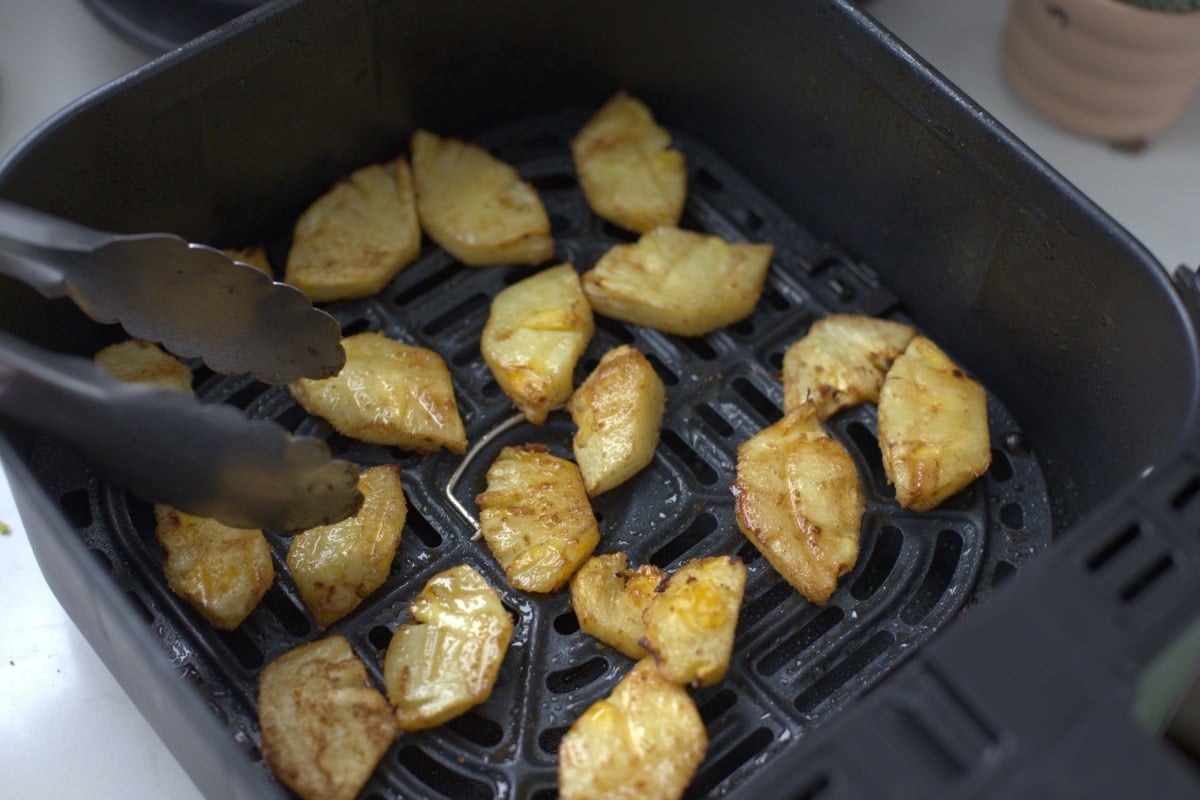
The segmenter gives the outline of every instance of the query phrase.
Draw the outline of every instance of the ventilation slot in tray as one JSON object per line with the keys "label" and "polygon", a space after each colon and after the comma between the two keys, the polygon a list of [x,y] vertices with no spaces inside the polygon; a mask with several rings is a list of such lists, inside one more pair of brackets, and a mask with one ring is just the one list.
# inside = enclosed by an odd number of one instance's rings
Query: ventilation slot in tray
{"label": "ventilation slot in tray", "polygon": [[705,797],[715,788],[741,767],[765,750],[774,740],[774,735],[769,728],[759,727],[725,753],[709,759],[693,781],[684,796],[689,799]]}
{"label": "ventilation slot in tray", "polygon": [[891,646],[896,639],[890,631],[881,630],[840,661],[807,689],[797,696],[794,702],[796,709],[802,712],[811,712],[830,698],[833,693],[848,683],[874,661],[882,656]]}
{"label": "ventilation slot in tray", "polygon": [[503,726],[473,711],[469,711],[464,714],[448,722],[446,727],[465,739],[483,748],[489,748],[494,747],[502,741],[504,733]]}
{"label": "ventilation slot in tray", "polygon": [[917,592],[901,612],[901,619],[910,625],[919,621],[934,608],[950,585],[957,570],[963,547],[963,538],[957,531],[946,529],[938,533],[931,561]]}
{"label": "ventilation slot in tray", "polygon": [[717,520],[713,515],[705,513],[696,518],[688,528],[661,548],[650,559],[650,563],[662,568],[666,568],[686,553],[701,543],[717,529]]}
{"label": "ventilation slot in tray", "polygon": [[87,490],[80,488],[64,493],[59,499],[59,504],[72,526],[79,530],[92,526],[93,518],[90,496]]}
{"label": "ventilation slot in tray", "polygon": [[449,766],[441,761],[432,757],[423,749],[412,744],[401,748],[397,756],[398,762],[414,777],[422,784],[441,796],[455,800],[491,800],[495,795],[491,785],[471,777],[458,769]]}
{"label": "ventilation slot in tray", "polygon": [[545,679],[546,687],[554,694],[564,694],[576,691],[591,684],[605,675],[608,670],[609,664],[605,658],[598,656],[594,656],[579,664],[566,669],[550,672]]}

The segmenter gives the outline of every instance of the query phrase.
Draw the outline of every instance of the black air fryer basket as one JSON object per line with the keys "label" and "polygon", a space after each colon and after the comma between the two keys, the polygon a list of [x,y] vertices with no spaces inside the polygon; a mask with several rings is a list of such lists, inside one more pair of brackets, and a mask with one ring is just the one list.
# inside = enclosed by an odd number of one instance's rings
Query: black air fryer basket
{"label": "black air fryer basket", "polygon": [[[764,295],[750,319],[703,338],[679,338],[602,318],[577,378],[616,344],[632,343],[648,356],[668,387],[662,439],[652,466],[595,502],[603,552],[627,550],[635,561],[673,568],[696,556],[735,552],[747,562],[748,579],[729,676],[695,695],[711,744],[688,796],[834,798],[977,796],[1196,796],[1200,774],[1155,733],[1196,659],[1200,605],[1200,470],[1192,421],[1199,381],[1195,277],[1181,270],[1176,286],[1138,243],[850,3],[586,3],[274,2],[100,91],[47,124],[0,168],[0,195],[113,231],[164,230],[223,247],[262,241],[281,265],[296,215],[340,175],[403,150],[416,126],[481,142],[538,187],[553,221],[557,257],[585,270],[611,245],[631,238],[590,214],[576,181],[566,143],[593,110],[620,87],[646,100],[689,159],[689,200],[682,226],[777,246]],[[627,672],[630,661],[581,633],[565,593],[537,597],[512,590],[470,526],[485,469],[503,445],[536,441],[569,456],[570,420],[559,413],[540,429],[519,422],[479,356],[479,337],[492,295],[527,274],[528,268],[468,269],[428,243],[420,258],[374,298],[329,306],[347,334],[370,329],[439,351],[450,366],[473,452],[426,457],[346,439],[300,409],[284,389],[195,369],[198,394],[326,440],[336,454],[363,464],[399,463],[411,510],[390,580],[330,632],[346,635],[378,681],[382,654],[412,598],[432,574],[467,560],[487,575],[518,622],[493,698],[445,727],[397,738],[363,797],[553,798],[557,745],[571,722]],[[872,407],[839,414],[829,427],[855,458],[868,498],[860,560],[824,609],[808,603],[779,578],[735,528],[730,490],[737,444],[781,416],[781,354],[817,319],[831,312],[863,313],[914,323],[986,385],[994,461],[987,475],[929,514],[900,510],[882,474]],[[0,444],[37,560],[62,604],[207,797],[286,796],[259,759],[254,693],[261,666],[299,643],[320,637],[282,563],[287,540],[269,532],[279,577],[261,605],[235,632],[216,632],[165,587],[150,505],[101,481],[66,444],[10,424]],[[123,334],[5,281],[0,303],[2,327],[55,350],[88,356]]]}

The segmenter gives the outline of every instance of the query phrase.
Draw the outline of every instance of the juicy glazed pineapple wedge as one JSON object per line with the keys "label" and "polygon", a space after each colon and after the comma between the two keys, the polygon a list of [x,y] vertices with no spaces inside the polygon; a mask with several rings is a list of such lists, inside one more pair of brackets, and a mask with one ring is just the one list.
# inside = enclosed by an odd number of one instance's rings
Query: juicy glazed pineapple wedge
{"label": "juicy glazed pineapple wedge", "polygon": [[564,800],[590,800],[635,799],[674,800],[682,796],[703,759],[709,742],[704,725],[694,702],[685,689],[661,676],[652,658],[640,661],[616,686],[607,698],[597,701],[574,722],[559,745],[558,794]]}
{"label": "juicy glazed pineapple wedge", "polygon": [[380,333],[366,332],[342,339],[346,363],[335,377],[324,379],[299,379],[288,386],[289,391],[305,410],[327,420],[341,435],[367,442],[429,453],[442,448],[461,455],[467,449],[465,431],[456,405],[450,373],[443,359],[431,350],[394,341]]}
{"label": "juicy glazed pineapple wedge", "polygon": [[713,685],[724,677],[731,658],[734,635],[745,584],[746,568],[738,557],[726,556],[695,559],[685,564],[670,576],[655,565],[644,565],[634,570],[628,569],[624,552],[591,557],[571,580],[571,602],[582,631],[634,659],[652,654],[659,670],[670,681],[699,687]]}
{"label": "juicy glazed pineapple wedge", "polygon": [[552,258],[554,245],[548,216],[534,187],[522,181],[514,168],[490,155],[485,149],[471,143],[418,130],[412,137],[411,148],[418,217],[426,234],[462,263],[473,267],[504,264],[538,264]]}
{"label": "juicy glazed pineapple wedge", "polygon": [[386,700],[370,683],[365,668],[344,637],[334,636],[299,646],[276,659],[264,668],[259,678],[258,705],[263,758],[276,777],[305,800],[353,800],[369,778],[397,735],[397,723]]}
{"label": "juicy glazed pineapple wedge", "polygon": [[572,462],[552,455],[537,446],[528,445],[522,448],[504,447],[486,474],[486,491],[477,497],[481,534],[514,588],[527,592],[548,593],[562,588],[578,568],[591,554],[599,540],[598,526],[577,467]]}
{"label": "juicy glazed pineapple wedge", "polygon": [[401,730],[412,731],[433,727],[449,720],[486,700],[490,695],[512,636],[514,623],[496,593],[483,577],[469,565],[463,564],[433,576],[408,608],[412,620],[400,626],[393,635],[384,659],[384,682]]}
{"label": "juicy glazed pineapple wedge", "polygon": [[421,239],[410,169],[402,157],[385,164],[373,164],[357,170],[315,201],[297,220],[285,269],[285,281],[304,292],[316,303],[367,297],[377,293],[420,254]]}
{"label": "juicy glazed pineapple wedge", "polygon": [[916,337],[889,370],[881,391],[878,408],[878,437],[887,479],[896,487],[896,499],[902,507],[917,511],[929,511],[983,474],[990,466],[991,454],[985,390],[954,363],[935,344],[923,337]]}
{"label": "juicy glazed pineapple wedge", "polygon": [[358,487],[364,499],[358,512],[345,520],[305,531],[293,537],[285,561],[304,602],[322,629],[353,611],[368,596],[382,585],[389,575],[407,515],[407,506],[402,486],[400,468],[393,464],[385,464],[366,469],[359,476]]}
{"label": "juicy glazed pineapple wedge", "polygon": [[916,334],[911,326],[861,315],[833,314],[814,323],[807,334],[788,348],[783,361],[784,409],[790,412],[806,402],[814,402],[821,420],[826,420],[837,412],[860,404],[877,402],[886,372]]}
{"label": "juicy glazed pineapple wedge", "polygon": [[644,613],[645,631],[643,644],[654,657],[660,672],[672,682],[700,687],[713,685],[723,678],[730,663],[736,626],[744,590],[746,570],[742,560],[734,555],[695,559],[681,566],[661,589]]}
{"label": "juicy glazed pineapple wedge", "polygon": [[567,407],[578,430],[573,437],[573,452],[580,469],[588,495],[594,497],[619,485],[652,462],[659,439],[660,428],[665,408],[665,388],[650,362],[638,351],[626,344],[607,352],[593,371],[570,397]]}
{"label": "juicy glazed pineapple wedge", "polygon": [[164,571],[170,590],[185,600],[215,627],[231,630],[237,627],[258,604],[271,586],[275,575],[270,548],[261,530],[232,528],[212,519],[193,516],[164,505],[156,505],[154,509],[156,518],[155,535],[165,554]]}
{"label": "juicy glazed pineapple wedge", "polygon": [[773,253],[772,244],[729,243],[718,237],[669,227],[658,227],[641,236],[638,243],[611,247],[582,278],[583,288],[595,312],[619,320],[682,336],[700,336],[741,320],[752,313],[761,294]]}
{"label": "juicy glazed pineapple wedge", "polygon": [[660,226],[677,224],[683,212],[687,185],[685,158],[681,152],[671,148],[671,135],[656,123],[650,111],[644,103],[622,91],[613,96],[588,122],[571,141],[570,148],[581,186],[590,207],[597,215],[623,228],[641,233]]}
{"label": "juicy glazed pineapple wedge", "polygon": [[571,264],[565,263],[538,273],[502,290],[493,298],[490,314],[482,333],[481,352],[499,386],[531,423],[541,425],[552,408],[566,401],[572,393],[574,369],[595,332],[591,308],[582,291],[578,275]]}
{"label": "juicy glazed pineapple wedge", "polygon": [[741,531],[793,587],[816,605],[824,605],[835,590],[838,578],[851,570],[857,558],[865,502],[855,464],[843,446],[824,431],[815,406],[806,403],[739,446],[734,491],[736,520]]}

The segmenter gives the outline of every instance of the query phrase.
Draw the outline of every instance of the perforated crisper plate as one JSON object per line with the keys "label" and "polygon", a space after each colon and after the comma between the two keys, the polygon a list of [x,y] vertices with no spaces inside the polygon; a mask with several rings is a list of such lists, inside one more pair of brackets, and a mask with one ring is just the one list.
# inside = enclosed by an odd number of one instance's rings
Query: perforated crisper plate
{"label": "perforated crisper plate", "polygon": [[[699,143],[677,136],[690,168],[689,200],[682,226],[731,238],[774,243],[776,254],[762,299],[751,318],[708,336],[688,340],[598,317],[596,334],[575,375],[581,381],[610,347],[630,342],[649,357],[666,384],[669,402],[654,463],[625,485],[594,501],[602,535],[598,553],[625,550],[636,564],[648,562],[670,569],[698,556],[736,552],[749,568],[731,669],[721,684],[694,693],[710,737],[710,750],[687,796],[728,795],[747,773],[870,688],[941,627],[1051,542],[1047,489],[1033,455],[1002,404],[988,396],[994,464],[984,477],[931,513],[915,514],[898,508],[882,474],[873,406],[833,417],[828,426],[856,460],[867,499],[860,560],[824,609],[810,604],[789,587],[736,529],[731,492],[737,445],[782,415],[779,373],[785,348],[827,312],[858,312],[906,321],[902,308],[867,268],[803,230]],[[466,560],[489,578],[516,619],[516,632],[491,700],[439,729],[399,737],[364,791],[364,797],[549,798],[555,795],[557,745],[570,723],[623,676],[632,662],[580,632],[566,592],[539,597],[514,591],[445,491],[457,469],[462,468],[452,493],[471,514],[487,467],[502,445],[535,441],[569,457],[572,425],[565,413],[555,412],[543,428],[517,423],[495,435],[468,464],[448,452],[426,457],[348,440],[303,412],[284,389],[197,370],[197,392],[207,401],[232,403],[295,431],[325,438],[335,453],[363,464],[399,463],[411,509],[391,576],[358,610],[328,630],[346,635],[381,685],[381,658],[411,599],[432,574]],[[182,677],[193,682],[251,758],[257,757],[256,682],[261,667],[294,646],[322,635],[306,612],[284,564],[287,540],[270,533],[278,578],[262,604],[234,633],[215,631],[166,589],[150,506],[94,479],[66,448],[43,438],[32,461],[47,486],[57,487],[64,510],[137,604]],[[374,298],[330,306],[347,334],[371,329],[440,352],[450,366],[469,438],[476,443],[515,414],[479,355],[479,342],[491,296],[533,271],[528,268],[466,268],[429,244],[420,258]],[[591,215],[577,184],[566,144],[588,115],[574,111],[520,121],[477,138],[539,188],[552,221],[558,260],[570,259],[581,272],[614,244],[634,239]],[[271,243],[278,264],[289,242]]]}

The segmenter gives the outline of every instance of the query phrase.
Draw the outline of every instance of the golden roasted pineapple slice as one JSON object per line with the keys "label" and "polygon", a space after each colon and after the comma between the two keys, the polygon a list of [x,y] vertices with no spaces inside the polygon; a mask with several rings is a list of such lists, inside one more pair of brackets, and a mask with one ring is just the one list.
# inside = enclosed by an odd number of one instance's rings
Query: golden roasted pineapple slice
{"label": "golden roasted pineapple slice", "polygon": [[685,792],[705,754],[708,745],[707,732],[693,700],[685,689],[661,676],[652,658],[640,661],[616,686],[610,696],[595,703],[576,720],[559,744],[558,789],[561,800],[676,800]]}
{"label": "golden roasted pineapple slice", "polygon": [[288,385],[289,391],[308,412],[326,419],[340,434],[366,442],[425,452],[444,448],[461,455],[466,449],[465,431],[456,405],[450,373],[442,357],[428,349],[399,343],[380,333],[366,332],[342,339],[347,361],[338,375],[327,379],[300,379]]}
{"label": "golden roasted pineapple slice", "polygon": [[388,163],[370,165],[357,170],[315,201],[297,220],[285,270],[285,281],[303,291],[316,303],[365,297],[376,294],[404,268],[417,258],[420,251],[420,229],[417,218],[411,174],[406,162],[401,156]]}
{"label": "golden roasted pineapple slice", "polygon": [[788,348],[783,361],[784,407],[788,412],[807,402],[814,402],[823,421],[839,411],[866,402],[877,402],[885,374],[893,362],[904,350],[915,334],[911,326],[861,315],[834,314],[814,323],[807,334]]}
{"label": "golden roasted pineapple slice", "polygon": [[729,243],[718,237],[669,227],[658,227],[641,236],[637,243],[613,246],[582,278],[583,288],[595,312],[620,320],[683,336],[699,336],[743,319],[752,313],[761,293],[773,253],[773,246],[765,244]]}
{"label": "golden roasted pineapple slice", "polygon": [[699,687],[713,685],[723,678],[729,665],[746,576],[746,568],[737,556],[720,556],[692,560],[680,567],[654,597],[644,615],[645,629],[643,644],[654,657],[660,672],[671,682]]}
{"label": "golden roasted pineapple slice", "polygon": [[581,630],[633,659],[640,659],[648,655],[642,641],[645,631],[644,614],[667,579],[667,574],[656,566],[647,564],[634,569],[627,569],[627,555],[619,552],[592,557],[581,566],[570,582],[571,604],[580,626]]}
{"label": "golden roasted pineapple slice", "polygon": [[250,614],[271,586],[275,575],[269,546],[261,530],[232,528],[214,520],[193,516],[163,505],[155,505],[156,537],[166,555],[164,571],[170,589],[186,601],[215,627],[233,630]]}
{"label": "golden roasted pineapple slice", "polygon": [[851,570],[857,558],[865,501],[854,462],[841,444],[825,433],[814,405],[804,404],[738,447],[737,475],[733,488],[738,527],[783,577],[804,596],[818,605],[824,605],[836,588],[838,578]]}
{"label": "golden roasted pineapple slice", "polygon": [[394,633],[385,657],[384,680],[400,728],[408,732],[438,725],[485,701],[490,695],[513,633],[513,621],[494,590],[478,572],[465,564],[442,572],[432,577],[410,606],[411,621],[400,626]]}
{"label": "golden roasted pineapple slice", "polygon": [[389,575],[407,513],[407,506],[402,486],[400,469],[394,463],[367,468],[359,476],[358,487],[364,498],[362,506],[356,514],[340,522],[310,529],[297,535],[290,544],[286,562],[303,600],[321,628],[327,627],[353,610],[368,596],[383,584]]}
{"label": "golden roasted pineapple slice", "polygon": [[125,382],[146,384],[161,389],[192,392],[192,373],[185,365],[155,344],[136,339],[130,339],[102,348],[94,357],[95,363],[115,378]]}
{"label": "golden roasted pineapple slice", "polygon": [[298,646],[265,666],[259,678],[258,709],[264,761],[280,781],[305,800],[354,800],[397,735],[397,723],[386,700],[371,684],[363,664],[342,636],[334,636]]}
{"label": "golden roasted pineapple slice", "polygon": [[491,551],[504,570],[511,586],[524,591],[546,593],[560,589],[593,551],[599,539],[598,527],[578,469],[574,463],[549,454],[539,447],[528,445],[522,448],[505,447],[487,471],[487,490],[477,497],[481,533]]}
{"label": "golden roasted pineapple slice", "polygon": [[274,277],[273,269],[265,249],[261,246],[256,245],[242,248],[232,248],[224,250],[225,254],[235,261],[254,267],[269,277]]}
{"label": "golden roasted pineapple slice", "polygon": [[594,497],[626,481],[653,460],[665,407],[665,390],[662,382],[645,356],[627,344],[607,352],[593,371],[569,399],[568,408],[578,429],[573,439],[573,450],[589,496]]}
{"label": "golden roasted pineapple slice", "polygon": [[572,392],[574,367],[586,348],[595,330],[591,308],[582,291],[578,275],[569,262],[538,273],[500,291],[492,301],[491,312],[482,333],[481,351],[499,386],[532,424],[542,424],[551,408],[566,401]]}
{"label": "golden roasted pineapple slice", "polygon": [[411,146],[417,208],[421,225],[431,238],[462,263],[471,266],[503,264],[537,264],[552,258],[554,245],[549,220],[536,189],[530,184],[522,181],[514,168],[492,156],[481,147],[461,140],[440,137],[419,129],[412,137]]}
{"label": "golden roasted pineapple slice", "polygon": [[991,460],[990,442],[985,390],[954,363],[934,343],[923,337],[915,337],[889,371],[880,394],[878,410],[878,436],[886,477],[895,486],[897,500],[902,507],[918,511],[929,511],[987,471]]}
{"label": "golden roasted pineapple slice", "polygon": [[657,124],[647,106],[622,90],[612,97],[573,138],[570,146],[577,173],[588,204],[597,215],[621,227],[638,232],[645,232],[659,226],[677,224],[683,212],[687,185],[685,158],[682,153],[670,147],[671,138],[668,132]]}

